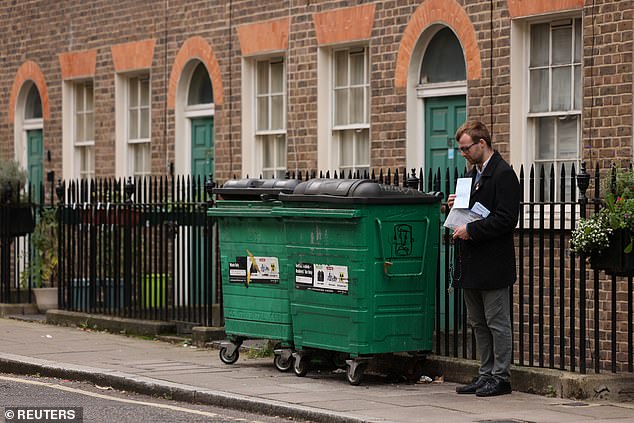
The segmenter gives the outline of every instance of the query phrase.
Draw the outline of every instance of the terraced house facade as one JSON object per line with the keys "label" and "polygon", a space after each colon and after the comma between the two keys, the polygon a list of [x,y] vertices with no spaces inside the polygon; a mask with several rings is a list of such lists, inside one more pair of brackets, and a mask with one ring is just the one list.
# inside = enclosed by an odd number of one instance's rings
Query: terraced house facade
{"label": "terraced house facade", "polygon": [[360,171],[465,168],[452,134],[466,118],[481,119],[492,129],[494,145],[513,166],[554,166],[555,176],[583,162],[606,169],[613,163],[630,163],[634,156],[632,99],[634,3],[630,0],[388,0],[384,1],[314,0],[188,0],[138,1],[120,0],[0,1],[0,53],[0,158],[16,158],[29,172],[34,183],[50,172],[61,179],[168,174],[213,175],[218,181],[244,176],[282,177],[286,171]]}
{"label": "terraced house facade", "polygon": [[201,172],[212,172],[221,180],[237,175],[281,175],[287,170],[356,170],[464,165],[451,136],[464,117],[481,119],[491,127],[498,150],[513,164],[568,164],[597,160],[605,168],[611,161],[632,159],[632,1],[535,0],[315,1],[163,1],[149,2],[121,1],[3,2],[0,8],[3,23],[0,116],[0,155],[17,159],[37,175],[52,171],[65,178]]}

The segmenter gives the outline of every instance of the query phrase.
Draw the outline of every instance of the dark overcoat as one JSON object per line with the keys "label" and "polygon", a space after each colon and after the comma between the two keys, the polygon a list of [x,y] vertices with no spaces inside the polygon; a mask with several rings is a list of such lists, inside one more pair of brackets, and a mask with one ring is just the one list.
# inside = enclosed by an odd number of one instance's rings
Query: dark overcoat
{"label": "dark overcoat", "polygon": [[476,168],[471,169],[466,176],[473,178],[470,200],[470,208],[478,201],[489,210],[490,214],[484,219],[466,224],[470,240],[457,240],[454,250],[453,286],[459,288],[480,289],[484,290],[497,289],[512,285],[516,279],[516,264],[513,233],[518,220],[520,196],[520,188],[517,176],[513,170],[496,150],[484,169],[479,181],[475,184]]}

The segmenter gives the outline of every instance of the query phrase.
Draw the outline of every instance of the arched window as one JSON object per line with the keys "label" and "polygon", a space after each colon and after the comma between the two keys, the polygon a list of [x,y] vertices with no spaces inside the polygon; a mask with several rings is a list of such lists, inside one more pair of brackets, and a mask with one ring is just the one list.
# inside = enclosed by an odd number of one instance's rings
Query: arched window
{"label": "arched window", "polygon": [[205,66],[201,63],[199,63],[193,73],[189,87],[187,102],[188,105],[209,104],[213,103],[213,94],[212,87],[208,72]]}
{"label": "arched window", "polygon": [[36,85],[32,84],[27,95],[25,109],[25,114],[24,116],[25,120],[32,119],[41,119],[43,115],[42,114],[42,107],[40,95]]}
{"label": "arched window", "polygon": [[466,80],[466,67],[462,49],[458,39],[450,28],[443,28],[434,35],[427,48],[424,55],[420,77],[420,83],[436,83],[454,81],[462,81]]}

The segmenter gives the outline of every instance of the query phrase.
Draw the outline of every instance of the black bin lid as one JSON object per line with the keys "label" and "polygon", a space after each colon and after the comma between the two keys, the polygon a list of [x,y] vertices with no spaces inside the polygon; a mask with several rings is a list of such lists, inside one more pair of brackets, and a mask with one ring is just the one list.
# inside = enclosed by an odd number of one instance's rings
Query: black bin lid
{"label": "black bin lid", "polygon": [[227,181],[221,188],[215,188],[212,192],[219,195],[226,200],[261,200],[275,198],[281,193],[292,193],[294,189],[301,181],[294,179],[268,179],[246,178],[244,179]]}
{"label": "black bin lid", "polygon": [[440,202],[443,194],[437,193],[424,193],[414,189],[391,185],[380,184],[368,179],[312,179],[297,185],[292,194],[284,193],[280,194],[279,199],[283,201],[298,202],[358,203],[365,204],[414,204]]}

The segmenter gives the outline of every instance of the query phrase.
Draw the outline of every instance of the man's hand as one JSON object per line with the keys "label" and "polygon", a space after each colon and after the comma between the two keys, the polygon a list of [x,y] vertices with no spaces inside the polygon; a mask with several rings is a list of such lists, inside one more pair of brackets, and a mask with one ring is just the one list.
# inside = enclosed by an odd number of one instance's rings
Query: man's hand
{"label": "man's hand", "polygon": [[455,201],[456,196],[455,194],[451,194],[448,196],[447,203],[448,207],[451,208],[452,208]]}
{"label": "man's hand", "polygon": [[462,225],[454,230],[452,238],[455,239],[469,240],[470,238],[466,228],[466,225]]}

